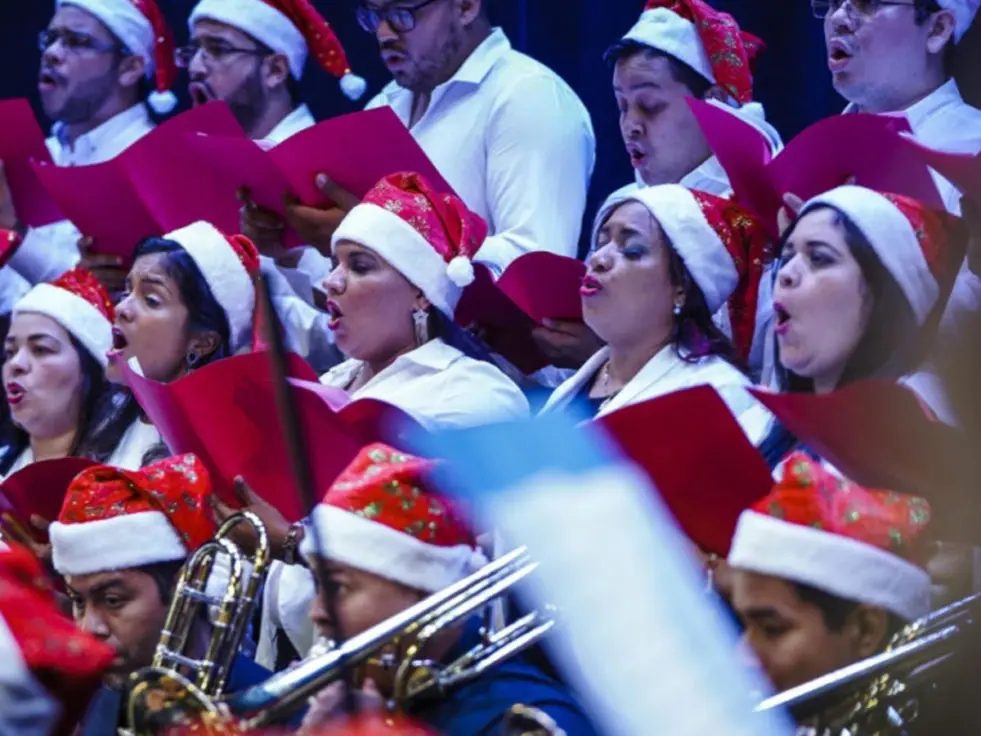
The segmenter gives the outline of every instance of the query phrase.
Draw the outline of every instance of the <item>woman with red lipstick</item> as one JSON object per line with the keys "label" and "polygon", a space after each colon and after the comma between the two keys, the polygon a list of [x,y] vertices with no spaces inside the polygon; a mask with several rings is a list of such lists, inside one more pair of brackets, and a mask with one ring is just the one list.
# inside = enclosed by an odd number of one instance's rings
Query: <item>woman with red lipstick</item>
{"label": "woman with red lipstick", "polygon": [[0,429],[0,477],[5,477],[35,461],[81,455],[103,463],[118,460],[117,449],[128,423],[119,411],[116,393],[105,378],[106,354],[111,345],[111,320],[114,312],[108,295],[90,273],[81,268],[65,274],[53,283],[37,285],[16,304],[4,343],[3,381],[9,416]]}
{"label": "woman with red lipstick", "polygon": [[753,405],[744,389],[750,381],[739,368],[742,356],[714,324],[711,316],[728,301],[740,305],[730,313],[737,342],[747,348],[752,340],[759,283],[768,243],[760,224],[738,206],[720,198],[671,184],[637,190],[624,201],[613,203],[600,213],[598,230],[581,290],[584,321],[606,344],[576,374],[553,393],[543,411],[555,411],[582,399],[591,406],[594,415],[600,417],[622,407],[705,383],[718,389],[753,441],[761,440],[764,424],[742,421]]}
{"label": "woman with red lipstick", "polygon": [[[773,293],[775,326],[776,388],[782,391],[825,393],[862,379],[883,378],[903,381],[917,370],[930,336],[926,328],[943,302],[940,283],[950,260],[946,257],[947,225],[944,214],[932,212],[912,199],[855,186],[841,186],[805,203],[798,216],[784,234]],[[774,467],[799,443],[771,417],[772,426],[760,449]]]}

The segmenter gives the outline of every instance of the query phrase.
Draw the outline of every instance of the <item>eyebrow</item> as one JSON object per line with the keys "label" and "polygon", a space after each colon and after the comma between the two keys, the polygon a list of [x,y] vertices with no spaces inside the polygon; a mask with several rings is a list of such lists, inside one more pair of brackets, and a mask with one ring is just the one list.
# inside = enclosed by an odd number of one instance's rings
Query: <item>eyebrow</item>
{"label": "eyebrow", "polygon": [[653,89],[658,90],[662,89],[661,86],[654,82],[650,81],[646,81],[626,86],[628,87],[625,88],[615,84],[613,88],[615,92],[623,92],[625,89],[629,91],[636,91],[644,89]]}
{"label": "eyebrow", "polygon": [[169,292],[170,291],[170,287],[166,280],[162,277],[151,275],[144,275],[138,278],[141,284],[148,284],[157,286]]}
{"label": "eyebrow", "polygon": [[[92,587],[88,592],[88,597],[96,597],[104,595],[115,588],[125,588],[125,582],[120,578],[114,578]],[[69,588],[75,595],[81,597],[79,593]]]}

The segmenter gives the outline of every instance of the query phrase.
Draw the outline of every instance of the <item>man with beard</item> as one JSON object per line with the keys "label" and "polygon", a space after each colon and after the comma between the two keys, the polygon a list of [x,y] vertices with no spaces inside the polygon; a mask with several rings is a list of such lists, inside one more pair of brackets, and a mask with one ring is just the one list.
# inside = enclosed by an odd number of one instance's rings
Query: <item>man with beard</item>
{"label": "man with beard", "polygon": [[[159,113],[169,112],[177,101],[169,89],[176,73],[173,63],[173,39],[154,0],[59,0],[52,20],[38,38],[42,56],[38,90],[46,115],[55,122],[53,136],[46,142],[57,165],[82,165],[102,162],[111,159],[154,127],[142,99],[149,94],[148,102]],[[67,221],[28,231],[18,220],[6,180],[0,174],[0,228],[22,241],[0,277],[0,313],[8,311],[31,285],[53,279],[77,263],[79,232]],[[151,93],[151,78],[156,89]]]}

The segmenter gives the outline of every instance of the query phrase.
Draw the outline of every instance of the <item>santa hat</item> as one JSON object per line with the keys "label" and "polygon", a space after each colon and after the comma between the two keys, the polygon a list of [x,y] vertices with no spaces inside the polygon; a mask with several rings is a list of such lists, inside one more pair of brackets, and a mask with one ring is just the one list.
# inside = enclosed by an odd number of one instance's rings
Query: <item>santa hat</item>
{"label": "santa hat", "polygon": [[956,43],[960,42],[963,37],[971,27],[976,14],[981,4],[981,0],[938,0],[938,4],[942,8],[952,12],[955,20],[954,39]]}
{"label": "santa hat", "polygon": [[315,550],[313,535],[308,533],[301,544],[301,551],[308,559],[319,552],[331,561],[365,571],[414,589],[429,592],[439,591],[471,574],[488,562],[477,547],[473,534],[449,501],[426,487],[426,476],[434,463],[396,451],[379,442],[362,449],[357,457],[332,485],[311,516],[324,550]]}
{"label": "santa hat", "polygon": [[761,222],[733,201],[675,184],[666,184],[639,189],[622,198],[611,201],[596,219],[604,223],[615,208],[632,201],[642,204],[656,220],[705,298],[710,313],[714,314],[728,301],[733,341],[744,355],[748,353],[753,339],[760,285],[764,269],[771,257],[769,239]]}
{"label": "santa hat", "polygon": [[229,324],[231,347],[233,354],[253,342],[256,306],[255,276],[260,272],[259,254],[254,244],[244,235],[225,235],[208,222],[199,221],[162,236],[179,244],[188,254],[198,267],[215,298],[224,311]]}
{"label": "santa hat", "polygon": [[488,229],[485,221],[467,208],[460,199],[451,194],[438,193],[420,174],[403,172],[391,175],[381,180],[344,218],[332,236],[332,250],[342,241],[351,241],[377,253],[423,292],[427,299],[445,315],[452,317],[463,289],[475,280],[471,259],[483,243]]}
{"label": "santa hat", "polygon": [[40,284],[32,288],[14,307],[14,313],[30,312],[42,314],[54,320],[73,336],[104,367],[108,364],[107,354],[112,346],[112,328],[115,318],[114,306],[106,290],[90,272],[80,267],[67,272],[53,282]]}
{"label": "santa hat", "polygon": [[930,577],[920,564],[924,544],[923,532],[931,517],[930,507],[924,499],[882,491],[869,491],[843,479],[799,451],[791,455],[782,466],[782,478],[770,494],[740,516],[728,559],[730,566],[814,587],[840,598],[879,606],[910,622],[929,612]]}
{"label": "santa hat", "polygon": [[86,11],[102,22],[131,53],[143,56],[147,77],[155,81],[155,90],[148,98],[148,103],[155,112],[162,114],[170,113],[177,105],[177,98],[171,90],[177,75],[175,60],[175,46],[173,36],[155,0],[57,0],[57,6],[71,5]]}
{"label": "santa hat", "polygon": [[896,281],[911,307],[918,324],[925,323],[938,301],[940,293],[938,278],[944,267],[948,227],[945,213],[934,212],[917,201],[901,195],[881,193],[863,187],[847,185],[836,188],[807,201],[800,212],[801,216],[817,206],[830,206],[845,215],[862,232],[886,269]]}
{"label": "santa hat", "polygon": [[211,482],[205,467],[194,455],[188,454],[165,459],[137,471],[127,471],[111,466],[94,466],[80,473],[70,485],[58,519],[49,529],[54,567],[61,575],[83,575],[173,561],[182,561],[212,537],[215,532],[210,506]]}
{"label": "santa hat", "polygon": [[115,658],[115,649],[78,629],[60,610],[40,564],[33,555],[22,549],[0,551],[0,695],[0,733],[71,733],[84,712],[103,675]]}
{"label": "santa hat", "polygon": [[276,53],[281,53],[287,57],[293,78],[299,80],[302,76],[308,53],[312,52],[319,64],[330,73],[339,78],[342,91],[349,99],[358,100],[366,90],[366,81],[352,73],[343,47],[331,27],[308,0],[201,0],[192,10],[188,24],[192,31],[196,22],[203,19],[211,20],[240,29]]}
{"label": "santa hat", "polygon": [[758,38],[741,30],[732,16],[714,9],[702,0],[649,0],[639,20],[622,39],[645,45],[669,55],[686,64],[708,81],[719,86],[738,104],[751,102],[753,85],[752,72],[756,57],[764,48],[763,42]]}

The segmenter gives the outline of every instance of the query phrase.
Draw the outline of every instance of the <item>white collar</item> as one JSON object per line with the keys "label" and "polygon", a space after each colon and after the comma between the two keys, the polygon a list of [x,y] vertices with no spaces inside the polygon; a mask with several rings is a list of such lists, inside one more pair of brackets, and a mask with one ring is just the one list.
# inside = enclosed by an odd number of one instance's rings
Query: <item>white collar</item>
{"label": "white collar", "polygon": [[[955,78],[950,78],[932,92],[917,102],[902,110],[883,114],[901,115],[905,116],[914,131],[941,108],[951,104],[965,104]],[[861,112],[855,103],[848,103],[842,114]]]}
{"label": "white collar", "polygon": [[[407,364],[414,364],[436,372],[444,370],[463,355],[461,351],[449,345],[438,337],[411,351],[397,357],[390,365],[374,376],[357,391],[362,391],[380,379],[403,368]],[[351,359],[332,369],[323,377],[326,382],[333,384],[336,379],[341,387],[350,384],[364,365],[363,361]]]}
{"label": "white collar", "polygon": [[312,126],[316,122],[311,112],[306,104],[301,104],[293,110],[276,125],[263,140],[270,143],[276,144],[280,143],[298,132]]}
{"label": "white collar", "polygon": [[92,130],[78,137],[73,144],[67,141],[66,127],[62,122],[55,123],[52,129],[52,133],[62,148],[77,156],[92,156],[99,148],[103,144],[111,140],[133,125],[141,123],[147,126],[151,125],[148,109],[144,103],[140,102],[119,113]]}

